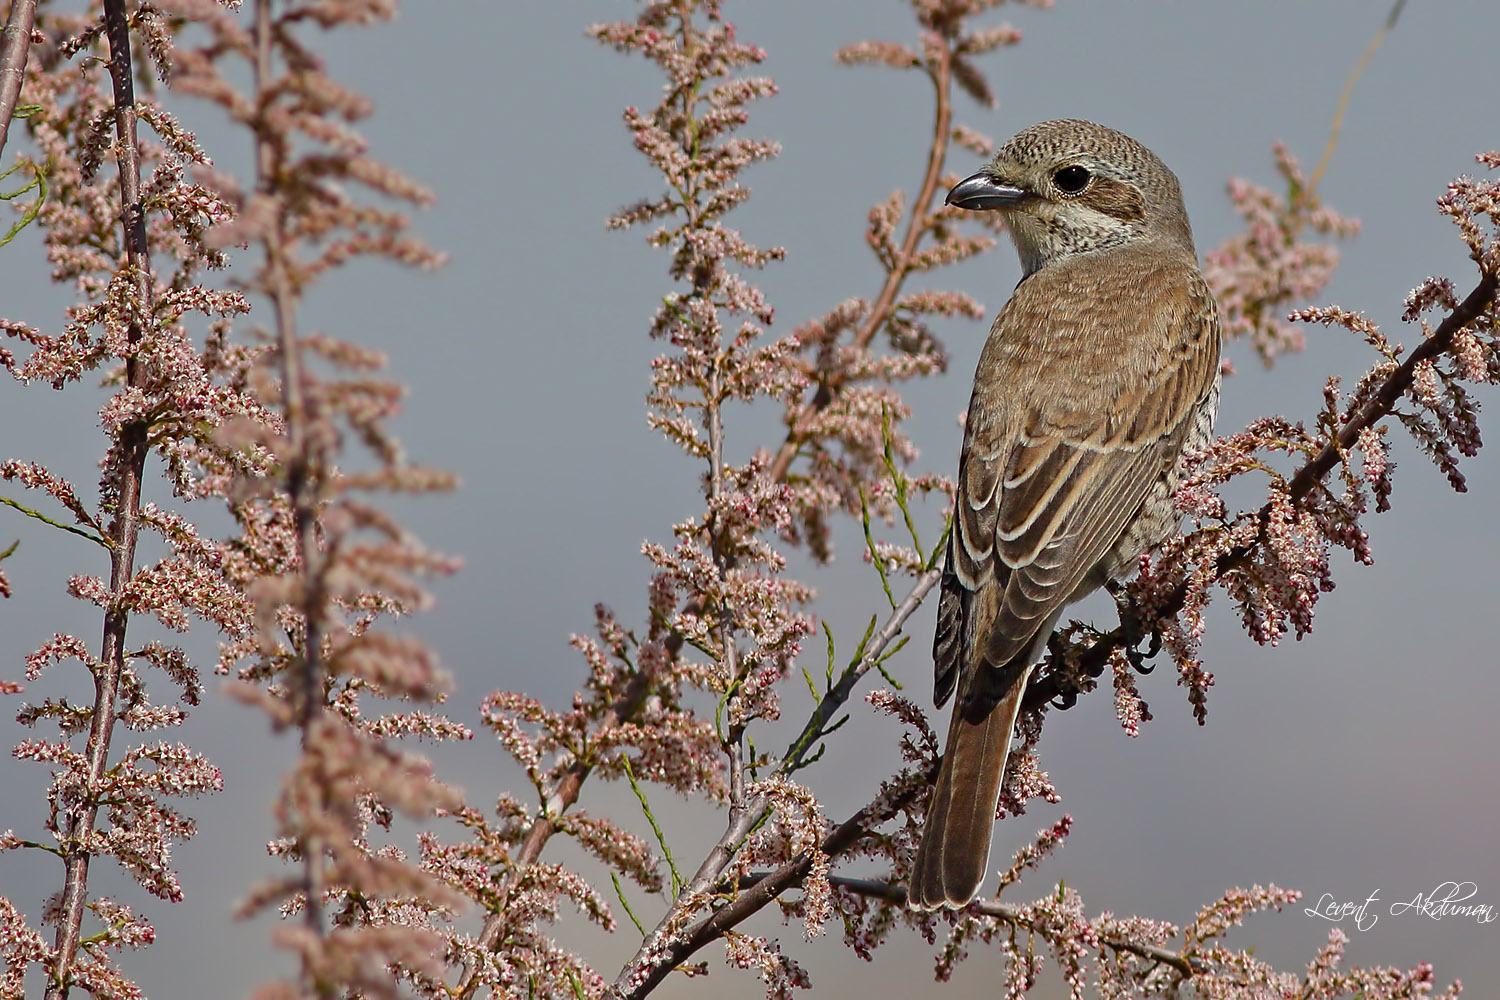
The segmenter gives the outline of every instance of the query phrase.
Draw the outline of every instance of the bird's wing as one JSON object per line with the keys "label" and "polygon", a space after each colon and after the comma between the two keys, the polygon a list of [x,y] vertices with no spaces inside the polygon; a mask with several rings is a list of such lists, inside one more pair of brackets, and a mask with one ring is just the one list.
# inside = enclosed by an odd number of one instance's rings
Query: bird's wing
{"label": "bird's wing", "polygon": [[[1126,317],[1136,332],[1080,328],[1080,318],[1057,306],[1058,290],[1038,281],[1049,268],[1025,281],[997,320],[981,366],[966,432],[934,645],[938,704],[960,684],[967,714],[982,715],[1030,665],[1029,654],[1037,636],[1122,535],[1152,488],[1177,460],[1200,403],[1211,390],[1218,368],[1217,311],[1197,272],[1187,272]],[[1071,300],[1096,303],[1115,289],[1093,289],[1084,297],[1074,287]]]}

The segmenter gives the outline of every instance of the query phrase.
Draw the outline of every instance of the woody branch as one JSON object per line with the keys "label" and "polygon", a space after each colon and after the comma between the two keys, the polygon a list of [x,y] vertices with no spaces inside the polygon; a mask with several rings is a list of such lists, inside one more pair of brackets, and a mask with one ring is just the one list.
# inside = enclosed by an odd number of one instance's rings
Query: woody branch
{"label": "woody branch", "polygon": [[[66,869],[55,947],[55,961],[46,988],[47,1000],[64,1000],[68,997],[88,895],[88,875],[92,850],[90,843],[100,804],[92,792],[101,785],[109,764],[110,745],[116,719],[116,705],[125,658],[125,644],[129,613],[119,600],[134,573],[142,480],[148,450],[147,425],[134,419],[121,426],[105,477],[118,505],[105,533],[110,544],[110,591],[116,597],[106,612],[100,661],[94,673],[95,697],[88,740],[86,798],[62,839]],[[152,278],[141,184],[130,33],[124,0],[106,0],[104,7],[105,31],[110,52],[108,68],[112,83],[116,157],[127,273],[132,284],[132,307],[127,340],[133,349],[142,341],[144,323],[151,321]],[[128,390],[139,382],[138,360],[132,355],[125,359],[125,383]]]}

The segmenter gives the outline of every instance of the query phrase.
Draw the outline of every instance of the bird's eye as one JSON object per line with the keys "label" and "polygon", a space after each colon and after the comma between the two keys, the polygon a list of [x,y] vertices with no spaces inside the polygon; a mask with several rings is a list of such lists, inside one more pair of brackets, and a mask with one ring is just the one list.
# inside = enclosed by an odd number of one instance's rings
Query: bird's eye
{"label": "bird's eye", "polygon": [[1068,194],[1075,194],[1083,190],[1092,178],[1089,170],[1082,166],[1072,165],[1058,170],[1054,176],[1054,180],[1060,190]]}

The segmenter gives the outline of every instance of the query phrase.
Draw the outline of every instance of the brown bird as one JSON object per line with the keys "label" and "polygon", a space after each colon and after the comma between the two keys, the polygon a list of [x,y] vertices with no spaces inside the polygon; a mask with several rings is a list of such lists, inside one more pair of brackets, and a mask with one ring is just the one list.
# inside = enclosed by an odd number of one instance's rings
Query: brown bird
{"label": "brown bird", "polygon": [[1028,127],[1004,145],[989,164],[951,189],[946,202],[965,209],[1002,211],[1026,273],[993,325],[978,364],[960,461],[955,509],[942,580],[934,648],[936,705],[957,692],[946,748],[911,878],[909,901],[914,908],[961,907],[974,898],[984,877],[1007,755],[1026,684],[1063,609],[1108,582],[1128,576],[1141,554],[1181,523],[1171,498],[1181,478],[1183,452],[1208,442],[1219,396],[1220,323],[1215,301],[1200,272],[1178,180],[1152,152],[1120,132],[1087,121],[1059,120]]}

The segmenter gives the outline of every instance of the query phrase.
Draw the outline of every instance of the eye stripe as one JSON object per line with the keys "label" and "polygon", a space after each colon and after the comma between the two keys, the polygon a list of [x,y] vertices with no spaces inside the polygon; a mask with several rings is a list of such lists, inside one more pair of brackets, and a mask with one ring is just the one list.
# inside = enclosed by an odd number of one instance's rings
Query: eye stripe
{"label": "eye stripe", "polygon": [[1134,186],[1122,183],[1111,178],[1101,176],[1094,179],[1082,201],[1099,211],[1127,223],[1139,222],[1145,218],[1145,203],[1141,191]]}

